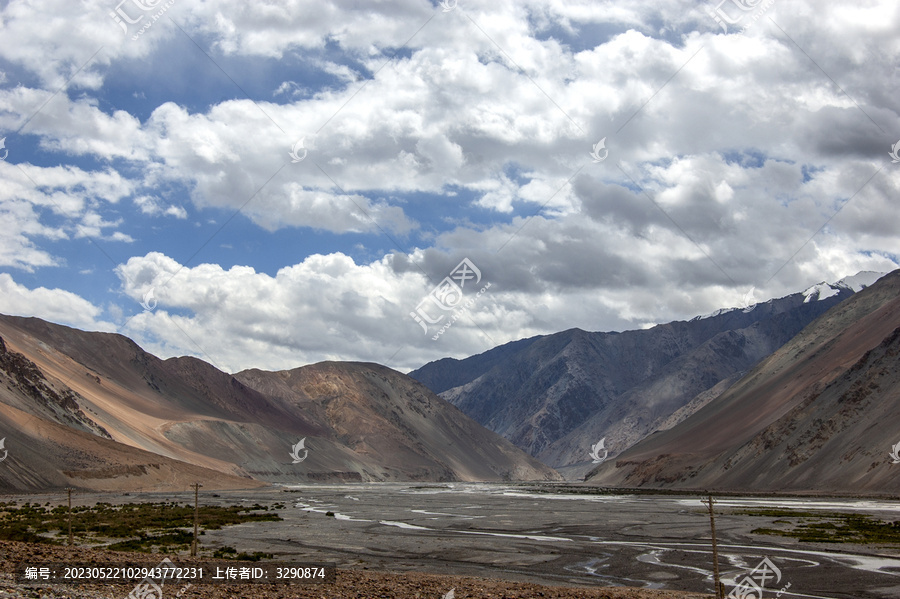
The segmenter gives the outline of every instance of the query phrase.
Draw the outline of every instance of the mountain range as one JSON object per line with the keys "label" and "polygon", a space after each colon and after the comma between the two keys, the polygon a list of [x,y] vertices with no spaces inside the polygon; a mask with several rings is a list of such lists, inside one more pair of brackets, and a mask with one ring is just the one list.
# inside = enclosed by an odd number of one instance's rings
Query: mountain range
{"label": "mountain range", "polygon": [[[0,462],[0,490],[23,491],[71,486],[101,490],[184,489],[196,481],[213,488],[242,488],[265,484],[316,481],[457,481],[557,480],[558,474],[483,427],[409,377],[378,364],[325,362],[280,372],[249,370],[231,375],[191,356],[161,360],[122,335],[82,331],[32,318],[0,316],[0,432],[7,453]],[[291,451],[303,439],[303,452]]]}
{"label": "mountain range", "polygon": [[590,474],[588,482],[600,485],[680,489],[747,490],[766,492],[896,494],[900,488],[900,456],[896,457],[900,434],[900,271],[895,271],[824,314],[704,407],[670,428],[651,435],[611,460],[600,464]]}
{"label": "mountain range", "polygon": [[[463,360],[443,359],[405,375],[375,363],[325,362],[277,372],[254,369],[228,374],[195,357],[156,358],[122,335],[78,330],[38,319],[0,315],[0,490],[7,492],[47,490],[69,486],[97,490],[183,490],[196,481],[208,488],[241,488],[301,482],[438,481],[558,481],[561,474],[597,485],[701,490],[896,493],[900,478],[892,459],[900,385],[900,273],[864,273],[781,298],[641,330],[620,333],[568,331],[516,341]],[[602,438],[608,453],[598,465],[588,452]]]}
{"label": "mountain range", "polygon": [[876,281],[883,273],[864,272],[833,284],[821,283],[799,293],[740,308],[721,310],[709,315],[627,332],[588,332],[578,329],[513,342],[462,360],[448,358],[432,362],[409,374],[490,430],[497,432],[525,451],[566,474],[568,478],[581,478],[591,467],[589,448],[602,438],[611,458],[655,431],[683,420],[730,387],[755,365],[791,339],[815,319]]}

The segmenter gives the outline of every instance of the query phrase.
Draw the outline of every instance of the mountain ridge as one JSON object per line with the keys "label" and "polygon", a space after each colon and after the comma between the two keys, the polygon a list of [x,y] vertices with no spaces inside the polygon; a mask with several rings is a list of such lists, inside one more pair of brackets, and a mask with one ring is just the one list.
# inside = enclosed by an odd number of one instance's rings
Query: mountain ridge
{"label": "mountain ridge", "polygon": [[[457,362],[435,361],[409,373],[411,377],[436,384],[435,391],[487,428],[504,436],[526,452],[557,468],[574,468],[572,477],[580,478],[589,466],[589,446],[606,436],[611,458],[645,436],[677,410],[704,405],[693,400],[745,370],[782,345],[814,319],[880,277],[881,273],[862,272],[833,284],[818,284],[796,293],[740,308],[722,309],[711,315],[656,325],[648,329],[619,332],[589,332],[577,329],[521,340]],[[655,407],[647,408],[648,397],[638,395],[650,391],[649,400]],[[452,381],[457,387],[441,388]]]}
{"label": "mountain ridge", "polygon": [[[8,438],[9,462],[0,462],[0,488],[20,490],[67,486],[105,489],[186,487],[192,477],[213,488],[245,488],[262,484],[313,481],[422,480],[559,480],[557,473],[486,430],[409,377],[380,365],[356,363],[321,363],[279,373],[251,372],[228,374],[193,356],[161,359],[146,352],[128,338],[117,334],[87,332],[35,319],[0,315],[0,428]],[[291,461],[290,448],[304,437],[309,456],[301,463]],[[282,378],[299,384],[269,396],[265,391]],[[24,450],[23,444],[45,448],[40,453]],[[329,396],[329,387],[340,388],[340,396]],[[359,431],[344,425],[351,420],[360,426]],[[372,439],[360,439],[363,425]],[[22,468],[39,473],[28,477]],[[432,421],[418,414],[427,411]]]}
{"label": "mountain ridge", "polygon": [[807,492],[839,492],[896,493],[900,486],[900,470],[890,468],[889,452],[900,432],[893,428],[900,392],[900,271],[894,271],[810,323],[803,331],[764,360],[738,382],[685,420],[632,446],[612,462],[599,465],[588,475],[591,484],[679,489],[703,489]]}

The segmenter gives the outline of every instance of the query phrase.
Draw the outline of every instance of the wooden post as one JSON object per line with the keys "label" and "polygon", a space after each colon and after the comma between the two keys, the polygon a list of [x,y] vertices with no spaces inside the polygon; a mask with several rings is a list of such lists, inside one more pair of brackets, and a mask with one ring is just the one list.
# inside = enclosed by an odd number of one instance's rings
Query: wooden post
{"label": "wooden post", "polygon": [[73,545],[72,518],[72,488],[67,488],[68,500],[68,545],[71,546]]}
{"label": "wooden post", "polygon": [[714,502],[713,498],[709,495],[707,501],[709,513],[712,540],[713,558],[713,563],[715,594],[716,599],[724,599],[724,590],[720,581],[719,566],[717,547],[717,543],[713,508]]}
{"label": "wooden post", "polygon": [[193,540],[191,548],[191,556],[196,556],[198,552],[198,546],[199,542],[198,537],[199,508],[198,501],[199,489],[202,485],[198,482],[191,485],[194,487],[195,495],[194,525],[194,531]]}

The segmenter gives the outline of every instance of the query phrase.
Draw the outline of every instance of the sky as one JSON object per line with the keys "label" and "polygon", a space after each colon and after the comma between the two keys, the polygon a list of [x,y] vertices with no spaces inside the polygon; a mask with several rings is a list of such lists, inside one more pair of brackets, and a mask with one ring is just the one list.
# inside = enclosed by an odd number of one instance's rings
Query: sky
{"label": "sky", "polygon": [[193,354],[230,373],[249,368],[286,369],[326,360],[374,361],[405,372],[442,357],[463,358],[518,339],[575,328],[598,332],[637,329],[789,294],[866,270],[885,272],[898,268],[900,175],[900,4],[891,0],[848,3],[758,0],[628,2],[617,0],[386,0],[382,1],[0,0],[0,313],[42,318],[86,330],[122,333],[161,358]]}

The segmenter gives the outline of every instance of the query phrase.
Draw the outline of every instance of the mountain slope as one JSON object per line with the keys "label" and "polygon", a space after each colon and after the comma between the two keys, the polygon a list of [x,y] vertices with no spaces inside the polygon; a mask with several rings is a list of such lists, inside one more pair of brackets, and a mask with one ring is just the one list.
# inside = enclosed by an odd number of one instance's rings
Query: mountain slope
{"label": "mountain slope", "polygon": [[[250,387],[262,390],[313,413],[323,414],[330,427],[331,438],[359,455],[374,458],[391,457],[388,461],[378,460],[378,466],[367,465],[378,472],[373,477],[382,480],[558,480],[556,473],[537,461],[526,456],[508,441],[478,425],[456,408],[441,400],[420,383],[386,367],[375,364],[326,362],[282,372],[246,371],[235,374],[237,378]],[[306,443],[312,453],[315,442]]]}
{"label": "mountain slope", "polygon": [[[196,358],[158,359],[121,335],[85,332],[35,319],[0,316],[0,383],[0,426],[12,442],[17,439],[16,425],[42,452],[10,451],[42,475],[35,478],[3,478],[11,471],[0,461],[0,483],[19,489],[64,485],[115,489],[122,472],[134,472],[132,486],[161,488],[203,475],[211,486],[253,486],[255,481],[286,482],[313,480],[490,480],[557,479],[557,474],[468,418],[411,378],[379,366],[337,363],[310,366],[285,373],[246,372],[233,377]],[[307,459],[294,463],[290,447],[306,437]],[[179,472],[147,478],[147,464],[153,462]],[[309,384],[316,377],[327,379],[330,386]],[[65,459],[78,455],[93,457],[69,463]],[[268,383],[286,378],[286,387]]]}
{"label": "mountain slope", "polygon": [[0,464],[0,489],[4,492],[21,492],[68,487],[84,487],[103,491],[187,489],[190,483],[199,482],[209,488],[250,488],[261,486],[259,482],[228,475],[216,470],[187,463],[113,441],[108,431],[94,421],[91,407],[84,398],[61,383],[47,378],[36,364],[9,346],[4,339],[0,338],[0,427],[5,444]]}
{"label": "mountain slope", "polygon": [[736,382],[738,377],[792,338],[802,327],[804,320],[797,317],[796,311],[789,310],[759,321],[748,327],[719,333],[700,345],[667,363],[656,375],[618,396],[609,408],[598,411],[575,429],[546,448],[538,457],[546,462],[564,466],[584,461],[587,456],[586,448],[601,438],[606,438],[606,446],[613,456],[659,428],[665,420],[677,411],[686,409],[698,395],[703,395],[724,381]]}
{"label": "mountain slope", "polygon": [[659,325],[650,329],[617,333],[590,333],[577,329],[516,342],[461,361],[446,360],[430,363],[409,374],[420,381],[432,381],[433,389],[484,426],[504,436],[519,447],[555,467],[589,463],[588,449],[598,439],[606,436],[612,456],[652,432],[664,420],[687,405],[699,405],[693,399],[749,368],[799,332],[805,325],[882,275],[875,273],[862,273],[832,285],[822,284],[796,294],[741,309],[722,310],[705,317]]}
{"label": "mountain slope", "polygon": [[615,460],[599,465],[588,481],[601,485],[732,490],[896,493],[900,486],[900,471],[892,465],[888,453],[900,439],[897,417],[900,412],[900,271],[895,271],[816,320],[725,392],[685,420],[638,443]]}
{"label": "mountain slope", "polygon": [[463,385],[479,377],[492,368],[519,352],[523,351],[543,336],[537,336],[530,338],[514,341],[491,349],[478,355],[461,360],[453,358],[444,358],[430,363],[415,371],[414,378],[436,393],[440,393],[449,389]]}

